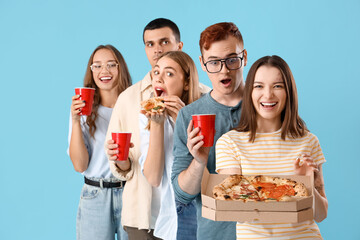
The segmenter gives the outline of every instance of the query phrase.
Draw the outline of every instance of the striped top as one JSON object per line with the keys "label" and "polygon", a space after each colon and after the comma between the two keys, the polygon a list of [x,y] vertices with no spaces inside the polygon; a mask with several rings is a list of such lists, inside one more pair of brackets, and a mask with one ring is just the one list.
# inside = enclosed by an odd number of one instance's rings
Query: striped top
{"label": "striped top", "polygon": [[[321,165],[325,160],[319,142],[316,136],[309,132],[306,133],[304,137],[294,139],[290,138],[283,140],[281,138],[281,129],[272,133],[257,133],[254,142],[249,142],[249,132],[240,132],[233,130],[223,135],[216,143],[216,170],[227,168],[240,168],[243,175],[294,175],[294,163],[295,159],[305,153],[309,154],[317,165]],[[237,223],[237,239],[321,239],[320,232],[316,223],[312,220],[299,223],[251,223],[247,222],[243,223]]]}

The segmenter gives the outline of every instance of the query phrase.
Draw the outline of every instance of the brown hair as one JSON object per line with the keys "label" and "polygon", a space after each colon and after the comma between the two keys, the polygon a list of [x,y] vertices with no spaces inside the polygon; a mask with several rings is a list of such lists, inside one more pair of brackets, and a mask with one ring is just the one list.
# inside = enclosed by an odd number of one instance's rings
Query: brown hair
{"label": "brown hair", "polygon": [[234,36],[240,43],[243,47],[244,44],[242,36],[238,28],[234,23],[230,22],[222,22],[210,26],[208,27],[201,33],[199,42],[200,48],[201,53],[203,53],[203,49],[207,50],[210,48],[211,44],[217,41],[219,41],[224,40],[228,38],[228,36]]}
{"label": "brown hair", "polygon": [[89,131],[91,136],[93,137],[96,130],[96,126],[95,122],[98,116],[97,110],[98,110],[101,100],[100,92],[99,89],[95,83],[92,72],[90,68],[93,62],[93,58],[96,52],[101,49],[106,49],[110,50],[113,54],[118,64],[118,73],[119,71],[117,82],[118,80],[117,89],[119,95],[123,91],[128,87],[132,85],[132,82],[130,74],[128,70],[127,65],[122,55],[114,46],[110,45],[99,45],[93,52],[90,57],[88,62],[86,71],[84,79],[84,87],[88,87],[95,88],[94,100],[91,115],[87,117],[86,122],[89,127]]}
{"label": "brown hair", "polygon": [[304,136],[306,131],[308,131],[305,123],[298,114],[298,102],[297,91],[295,81],[291,71],[287,63],[279,56],[274,55],[272,56],[266,56],[259,59],[252,65],[248,73],[246,80],[243,98],[241,115],[239,125],[235,130],[242,132],[246,132],[249,131],[250,137],[249,141],[254,143],[257,128],[256,111],[252,99],[252,94],[255,77],[257,70],[262,66],[268,66],[277,68],[281,73],[284,83],[287,96],[285,107],[281,115],[281,120],[282,124],[281,129],[281,137],[284,141],[286,137],[296,138]]}

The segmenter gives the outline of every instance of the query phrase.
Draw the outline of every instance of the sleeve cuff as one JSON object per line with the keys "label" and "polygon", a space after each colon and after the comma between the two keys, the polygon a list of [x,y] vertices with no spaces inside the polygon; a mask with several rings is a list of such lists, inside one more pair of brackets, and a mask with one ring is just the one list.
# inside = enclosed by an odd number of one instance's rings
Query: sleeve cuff
{"label": "sleeve cuff", "polygon": [[172,182],[175,195],[175,199],[180,202],[184,204],[188,204],[189,203],[193,200],[198,196],[198,194],[194,195],[189,194],[183,191],[180,187],[178,183],[178,176],[176,176],[173,180],[173,182]]}
{"label": "sleeve cuff", "polygon": [[114,176],[115,177],[119,179],[119,180],[126,181],[132,178],[134,171],[132,166],[133,164],[132,160],[130,160],[130,168],[128,170],[124,171],[119,168],[114,161],[109,161],[111,171]]}

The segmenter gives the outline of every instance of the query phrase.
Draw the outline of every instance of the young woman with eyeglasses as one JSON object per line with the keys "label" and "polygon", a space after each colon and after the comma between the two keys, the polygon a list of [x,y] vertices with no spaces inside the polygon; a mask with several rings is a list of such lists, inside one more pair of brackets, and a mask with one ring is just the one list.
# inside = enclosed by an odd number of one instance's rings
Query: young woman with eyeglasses
{"label": "young woman with eyeglasses", "polygon": [[[281,58],[277,56],[266,56],[256,61],[249,70],[245,85],[240,122],[237,128],[223,135],[216,143],[216,171],[221,174],[268,175],[314,175],[314,211],[315,209],[314,220],[320,222],[327,217],[328,202],[325,194],[322,167],[325,160],[317,137],[308,130],[304,122],[298,114],[298,101],[295,80],[287,63]],[[313,220],[296,223],[273,223],[247,222],[237,223],[237,239],[322,239],[318,226]]]}
{"label": "young woman with eyeglasses", "polygon": [[89,59],[84,79],[84,87],[94,88],[95,92],[91,115],[87,116],[80,116],[79,113],[86,103],[80,100],[78,95],[72,96],[71,113],[69,127],[69,144],[68,153],[76,171],[84,174],[85,182],[82,191],[78,210],[76,227],[77,239],[93,240],[98,240],[102,239],[107,240],[113,239],[116,233],[118,240],[128,239],[127,235],[121,225],[122,194],[125,183],[114,178],[110,170],[108,160],[104,151],[104,145],[105,137],[112,111],[119,94],[132,84],[131,79],[125,60],[119,51],[111,45],[100,45],[94,50]]}

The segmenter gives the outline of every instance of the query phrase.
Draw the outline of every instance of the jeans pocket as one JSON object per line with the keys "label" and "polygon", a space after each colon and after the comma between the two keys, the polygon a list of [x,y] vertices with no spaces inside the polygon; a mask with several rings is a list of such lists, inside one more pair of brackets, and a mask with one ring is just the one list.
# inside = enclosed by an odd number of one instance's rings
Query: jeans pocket
{"label": "jeans pocket", "polygon": [[99,189],[96,187],[90,186],[86,184],[83,187],[81,194],[81,199],[92,199],[96,197],[99,193]]}

